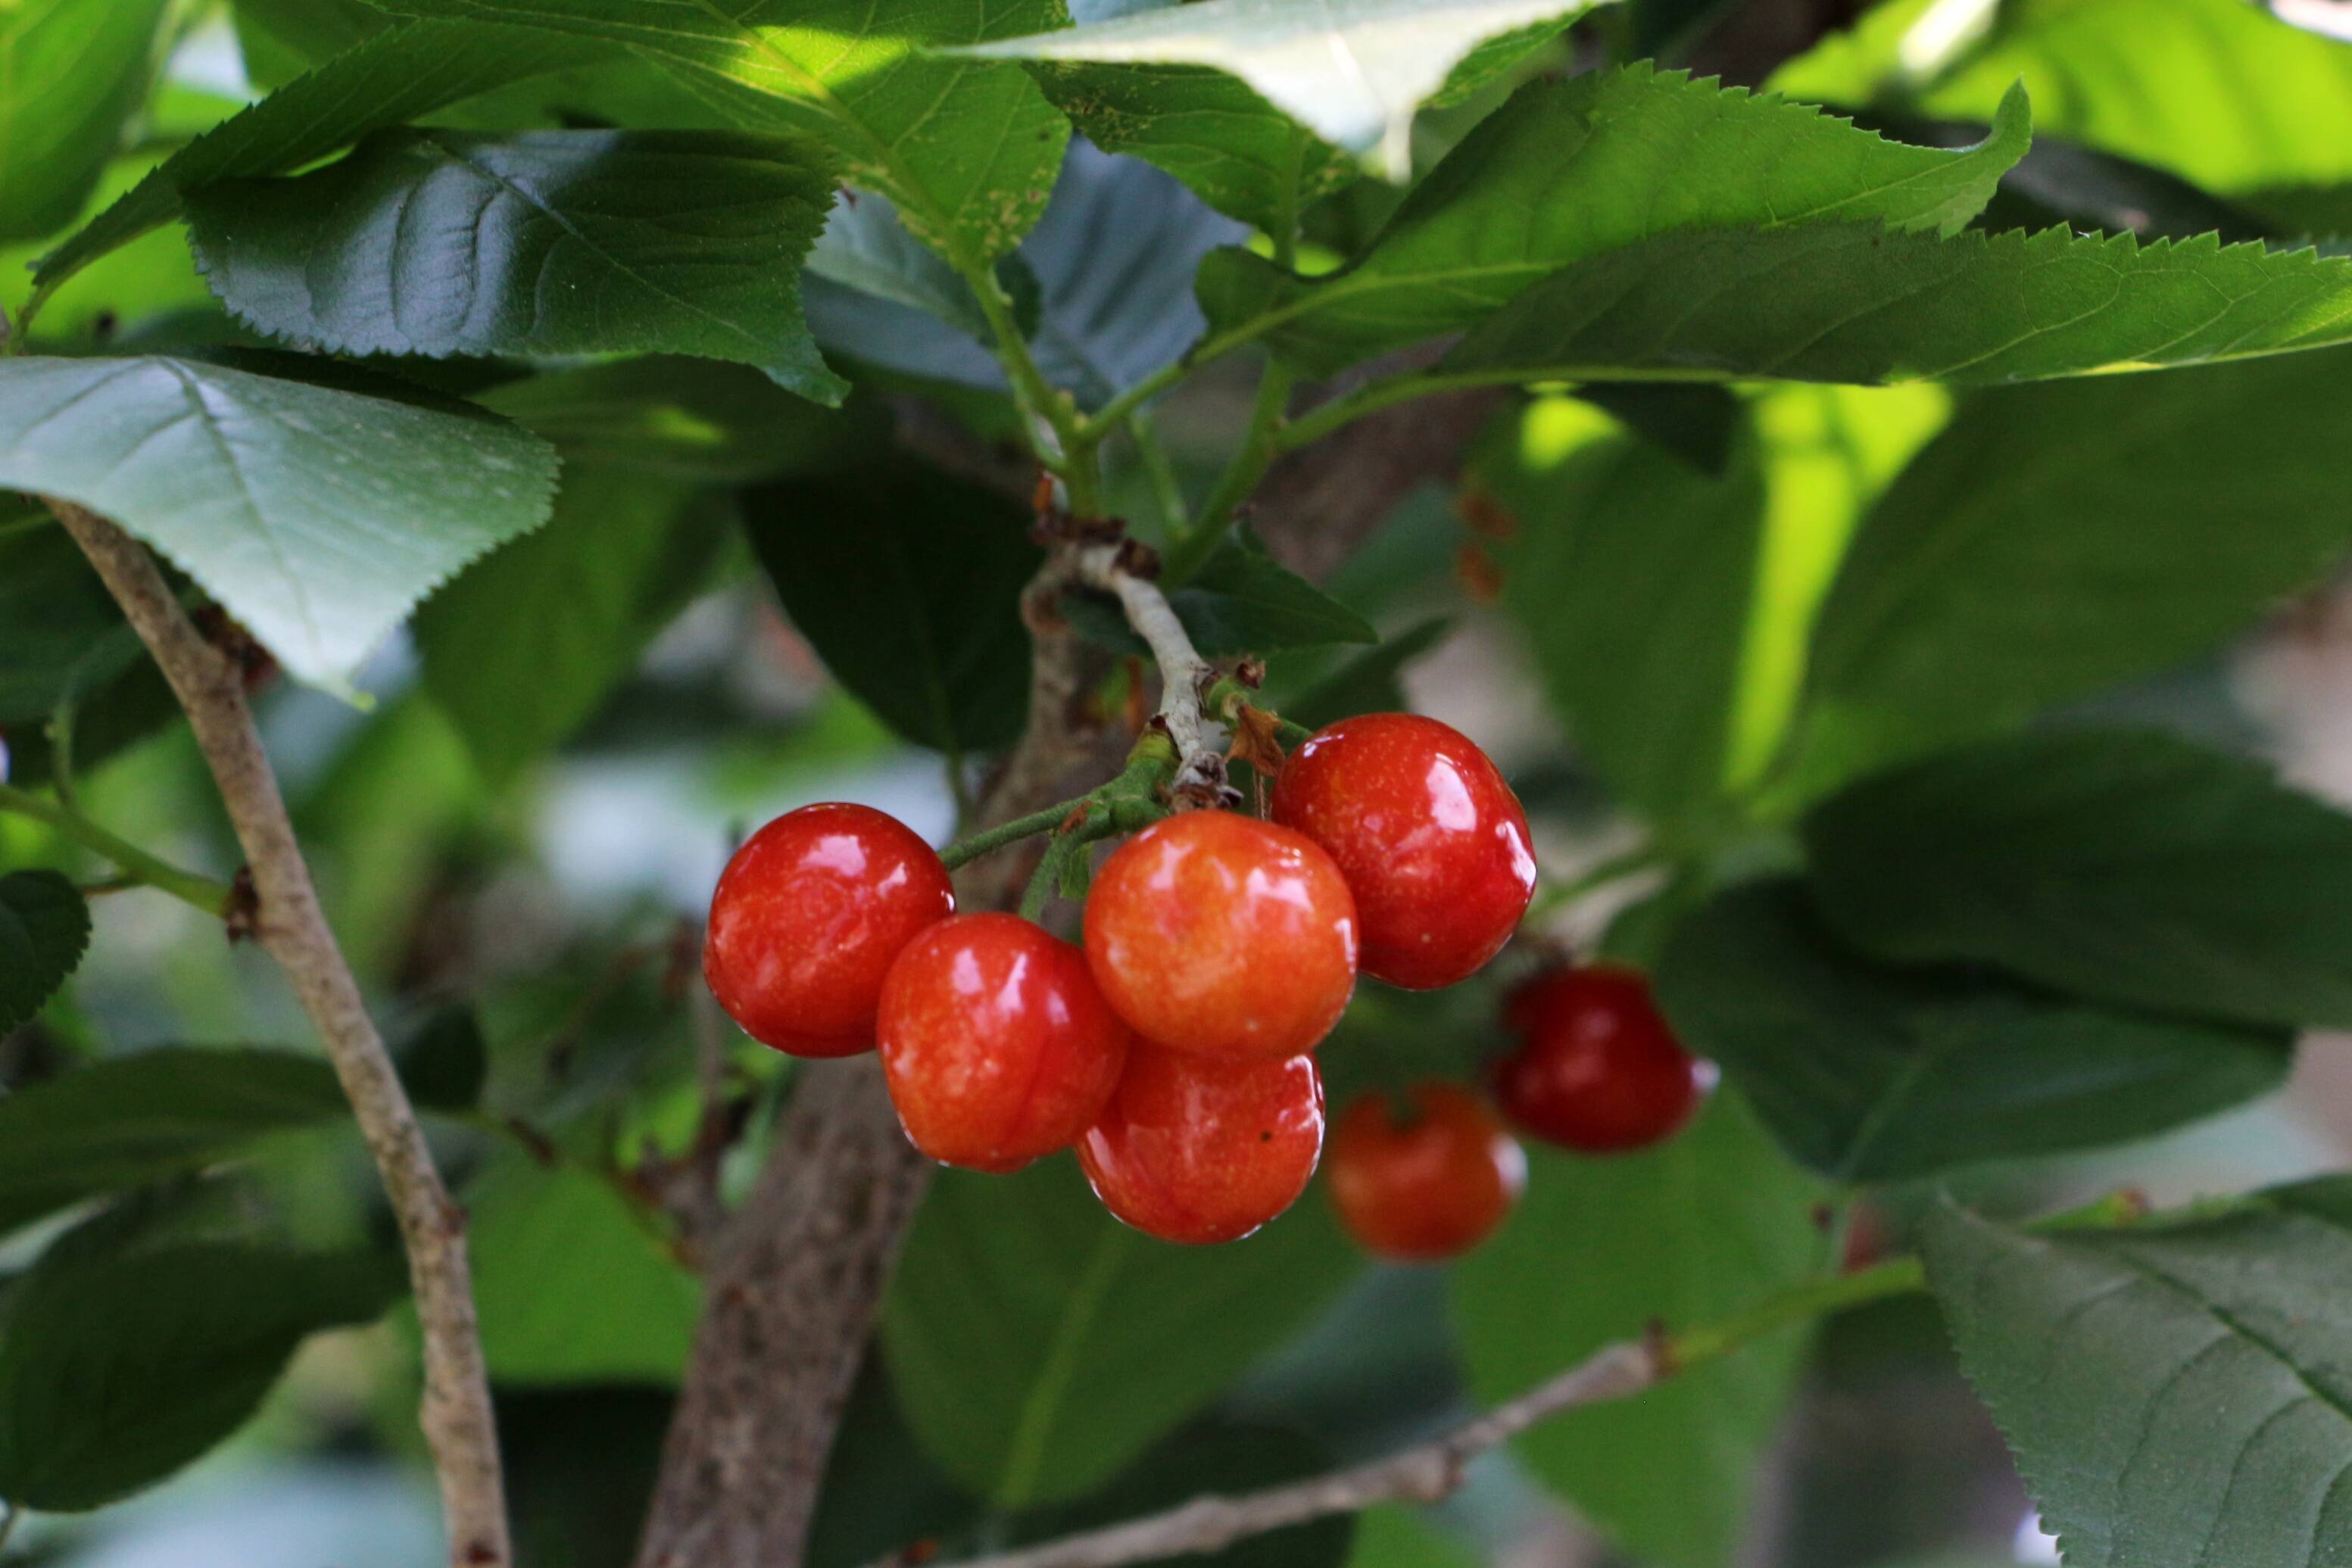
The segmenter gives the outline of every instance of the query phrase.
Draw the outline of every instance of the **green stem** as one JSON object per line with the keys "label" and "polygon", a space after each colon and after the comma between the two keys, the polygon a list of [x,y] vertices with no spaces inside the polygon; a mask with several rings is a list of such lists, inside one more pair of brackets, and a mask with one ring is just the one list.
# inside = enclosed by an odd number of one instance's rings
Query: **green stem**
{"label": "green stem", "polygon": [[1130,416],[1129,429],[1162,517],[1163,538],[1173,540],[1181,533],[1189,515],[1179,478],[1165,444],[1149,411],[1139,409]]}
{"label": "green stem", "polygon": [[1277,361],[1269,359],[1260,379],[1247,431],[1240,447],[1202,508],[1198,523],[1172,546],[1163,563],[1163,579],[1171,585],[1181,584],[1203,566],[1225,535],[1238,511],[1280,452],[1283,417],[1295,377]]}
{"label": "green stem", "polygon": [[1889,1297],[1916,1292],[1926,1288],[1925,1268],[1916,1256],[1889,1260],[1860,1270],[1807,1281],[1746,1311],[1666,1338],[1664,1354],[1665,1364],[1676,1372],[1719,1359],[1781,1329]]}
{"label": "green stem", "polygon": [[1081,428],[1067,400],[1048,382],[1030,351],[995,275],[983,264],[973,262],[960,267],[996,339],[996,355],[1003,365],[1033,442],[1043,447],[1037,432],[1050,430],[1059,452],[1038,451],[1039,461],[1062,478],[1068,490],[1071,510],[1079,517],[1098,516],[1100,504],[1091,446],[1083,442]]}
{"label": "green stem", "polygon": [[941,858],[950,871],[955,871],[987,853],[1024,838],[1052,831],[1089,798],[1083,796],[1054,805],[960,840],[941,850]]}
{"label": "green stem", "polygon": [[110,861],[138,882],[171,894],[195,908],[218,918],[226,911],[232,892],[228,885],[176,867],[122,839],[64,806],[11,786],[0,785],[0,810],[41,821]]}
{"label": "green stem", "polygon": [[1531,903],[1523,919],[1532,921],[1610,883],[1667,864],[1672,857],[1656,844],[1645,844],[1607,858],[1564,883],[1552,883],[1542,888]]}

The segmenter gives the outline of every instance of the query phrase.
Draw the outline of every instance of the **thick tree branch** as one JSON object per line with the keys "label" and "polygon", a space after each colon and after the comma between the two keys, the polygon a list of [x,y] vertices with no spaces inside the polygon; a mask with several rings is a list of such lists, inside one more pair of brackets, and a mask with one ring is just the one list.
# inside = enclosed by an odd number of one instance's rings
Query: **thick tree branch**
{"label": "thick tree branch", "polygon": [[1537,1423],[1566,1409],[1629,1396],[1656,1383],[1671,1370],[1653,1347],[1616,1342],[1555,1379],[1433,1440],[1384,1458],[1302,1481],[1237,1496],[1206,1495],[1160,1513],[1037,1546],[967,1561],[955,1568],[1102,1568],[1213,1552],[1244,1539],[1391,1501],[1433,1503],[1449,1495],[1461,1484],[1468,1463]]}
{"label": "thick tree branch", "polygon": [[425,1385],[421,1422],[438,1473],[453,1563],[474,1568],[511,1562],[496,1431],[473,1302],[463,1214],[441,1180],[415,1114],[323,913],[246,698],[240,669],[194,628],[146,549],[110,522],[62,498],[47,502],[89,559],[160,666],[186,713],[248,862],[257,900],[255,936],[286,974],[327,1051],[383,1181],[404,1238],[423,1337]]}

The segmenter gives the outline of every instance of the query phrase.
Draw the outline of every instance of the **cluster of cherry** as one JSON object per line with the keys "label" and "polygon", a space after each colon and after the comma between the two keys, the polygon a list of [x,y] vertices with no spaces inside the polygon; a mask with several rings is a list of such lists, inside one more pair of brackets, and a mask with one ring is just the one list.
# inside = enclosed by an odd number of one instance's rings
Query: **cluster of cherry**
{"label": "cluster of cherry", "polygon": [[[895,818],[856,804],[817,804],[776,819],[746,841],[726,868],[712,901],[705,971],[716,997],[753,1038],[799,1057],[839,1057],[878,1047],[894,1106],[915,1146],[941,1163],[1001,1173],[1071,1145],[1097,1195],[1120,1220],[1169,1240],[1202,1244],[1244,1237],[1290,1207],[1313,1176],[1323,1148],[1325,1100],[1313,1051],[1341,1019],[1360,972],[1408,989],[1451,986],[1481,968],[1510,939],[1532,896],[1537,875],[1524,811],[1484,751],[1449,727],[1421,716],[1373,713],[1333,724],[1301,745],[1282,766],[1266,820],[1216,810],[1184,811],[1145,827],[1105,859],[1087,901],[1082,948],[1010,914],[959,915],[940,857]],[[1695,1103],[1699,1079],[1630,970],[1554,969],[1515,992],[1505,1019],[1522,1045],[1496,1064],[1494,1085],[1504,1112],[1525,1131],[1590,1153],[1637,1147],[1672,1133]],[[1455,1086],[1417,1088],[1402,1121],[1383,1096],[1351,1106],[1333,1135],[1331,1196],[1349,1230],[1376,1253],[1415,1260],[1449,1256],[1474,1244],[1503,1218],[1525,1177],[1519,1148],[1482,1103]]]}

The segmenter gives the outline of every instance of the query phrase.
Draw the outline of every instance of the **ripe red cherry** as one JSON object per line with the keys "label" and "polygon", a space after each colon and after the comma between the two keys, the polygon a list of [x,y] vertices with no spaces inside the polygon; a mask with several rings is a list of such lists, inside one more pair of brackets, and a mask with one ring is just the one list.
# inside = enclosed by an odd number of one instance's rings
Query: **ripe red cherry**
{"label": "ripe red cherry", "polygon": [[1326,1186],[1344,1228],[1374,1255],[1402,1261],[1437,1261],[1459,1256],[1490,1235],[1509,1211],[1524,1186],[1527,1169],[1524,1150],[1478,1099],[1457,1085],[1433,1082],[1417,1085],[1410,1093],[1411,1113],[1400,1121],[1389,1096],[1370,1093],[1355,1100],[1333,1127]]}
{"label": "ripe red cherry", "polygon": [[1145,1039],[1171,1049],[1236,1061],[1281,1061],[1314,1048],[1339,1020],[1351,994],[1356,968],[1356,924],[1352,900],[1337,865],[1314,843],[1283,827],[1222,810],[1197,810],[1165,819],[1130,839],[1108,858],[1094,882],[1085,913],[1085,946],[1097,983],[1113,1009]]}
{"label": "ripe red cherry", "polygon": [[1552,970],[1523,985],[1507,1002],[1504,1023],[1523,1043],[1494,1064],[1494,1090],[1507,1117],[1522,1131],[1572,1150],[1598,1154],[1634,1150],[1663,1141],[1687,1122],[1702,1093],[1702,1066],[1682,1048],[1653,1001],[1647,981],[1639,972],[1612,965]]}
{"label": "ripe red cherry", "polygon": [[1512,936],[1532,896],[1537,876],[1527,820],[1519,803],[1483,750],[1449,726],[1414,714],[1377,713],[1344,719],[1319,731],[1293,752],[1277,778],[1270,815],[1321,845],[1336,861],[1355,899],[1360,925],[1362,972],[1406,989],[1429,989],[1459,982],[1490,960]]}
{"label": "ripe red cherry", "polygon": [[704,951],[704,975],[714,995],[748,1034],[775,1049],[803,1057],[844,1057],[869,1048],[885,975],[915,934],[953,913],[953,896],[947,872],[936,852],[908,828],[887,814],[856,804],[827,803],[795,810],[768,823],[736,851],[714,893]]}
{"label": "ripe red cherry", "polygon": [[1081,1166],[1099,1199],[1121,1221],[1166,1240],[1194,1245],[1233,1240],[1255,1231],[1286,1209],[1304,1189],[1318,1166],[1324,1127],[1324,1100],[1314,1059],[1302,1055],[1281,1061],[1225,1061],[1160,1048],[1139,1039],[1130,1049],[1125,1071],[1100,1119],[1076,1145]]}
{"label": "ripe red cherry", "polygon": [[974,914],[950,917],[917,935],[891,967],[882,992],[876,1035],[892,1100],[911,1142],[935,1161],[992,1172],[1009,1172],[1069,1145],[1097,1118],[1119,1080],[1129,1033],[1100,997],[1081,950],[1014,915]]}

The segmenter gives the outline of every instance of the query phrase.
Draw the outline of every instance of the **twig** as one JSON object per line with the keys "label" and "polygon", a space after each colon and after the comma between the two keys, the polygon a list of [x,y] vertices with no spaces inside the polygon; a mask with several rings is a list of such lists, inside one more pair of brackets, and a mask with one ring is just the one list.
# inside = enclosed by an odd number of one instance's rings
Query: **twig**
{"label": "twig", "polygon": [[1210,741],[1202,695],[1215,674],[1194,648],[1186,630],[1159,586],[1134,565],[1130,547],[1124,542],[1079,545],[1070,554],[1069,570],[1076,581],[1112,593],[1119,601],[1129,625],[1148,644],[1161,674],[1163,691],[1157,721],[1165,727],[1179,754],[1178,768],[1169,789],[1175,798],[1202,804],[1221,803],[1229,793],[1222,748]]}
{"label": "twig", "polygon": [[1607,1344],[1578,1365],[1432,1440],[1374,1460],[1297,1482],[1234,1496],[1206,1495],[1162,1512],[1036,1546],[961,1561],[954,1568],[1106,1568],[1214,1552],[1242,1540],[1390,1501],[1434,1503],[1459,1488],[1470,1462],[1546,1419],[1570,1409],[1628,1397],[1689,1368],[1722,1357],[1769,1333],[1825,1313],[1923,1288],[1925,1276],[1916,1260],[1906,1257],[1858,1272],[1808,1281],[1740,1316],[1681,1336],[1654,1335]]}
{"label": "twig", "polygon": [[326,920],[246,698],[240,671],[196,631],[146,550],[110,522],[74,504],[52,497],[47,503],[85,552],[166,676],[187,716],[247,859],[258,899],[255,935],[286,974],[327,1050],[393,1206],[405,1245],[424,1344],[425,1379],[422,1422],[440,1482],[452,1563],[478,1568],[511,1562],[496,1431],[471,1291],[464,1214],[445,1187],[395,1068]]}
{"label": "twig", "polygon": [[109,831],[61,801],[55,803],[10,785],[0,784],[0,810],[38,821],[113,862],[123,874],[120,881],[123,886],[149,885],[217,918],[226,912],[232,891],[228,884],[175,867]]}

